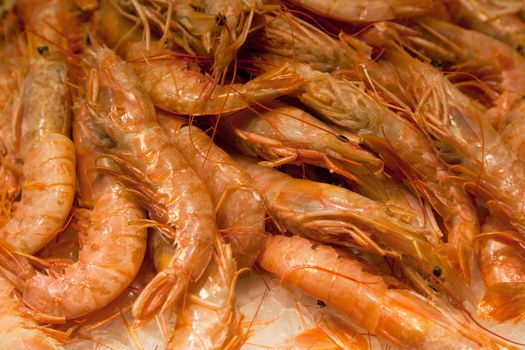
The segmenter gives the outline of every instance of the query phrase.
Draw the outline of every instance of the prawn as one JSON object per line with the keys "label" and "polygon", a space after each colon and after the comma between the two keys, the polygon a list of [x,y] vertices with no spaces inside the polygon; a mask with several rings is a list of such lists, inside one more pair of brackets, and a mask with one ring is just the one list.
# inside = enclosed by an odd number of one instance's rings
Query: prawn
{"label": "prawn", "polygon": [[[62,275],[50,275],[36,274],[26,281],[23,291],[23,298],[26,305],[40,314],[49,315],[65,319],[77,318],[103,307],[119,296],[122,291],[130,284],[139,269],[146,250],[146,232],[139,222],[146,217],[131,193],[107,176],[97,175],[91,185],[91,190],[87,193],[80,193],[81,200],[85,207],[77,210],[78,219],[86,222],[79,238],[82,243],[77,262],[67,267]],[[96,160],[100,158],[100,152],[87,140],[90,136],[86,134],[89,115],[85,107],[81,107],[75,121],[75,144],[79,161],[80,183],[85,182],[82,176],[93,177],[96,172]]]}
{"label": "prawn", "polygon": [[260,166],[245,158],[235,158],[251,175],[264,198],[268,213],[281,231],[286,231],[320,241],[350,247],[359,247],[379,254],[400,257],[406,262],[415,259],[414,264],[420,267],[423,272],[430,271],[437,265],[443,272],[443,281],[460,300],[470,300],[471,297],[463,280],[459,278],[448,262],[437,254],[437,250],[425,239],[426,232],[422,229],[415,228],[405,222],[386,206],[346,189],[328,184],[293,178],[274,169]]}
{"label": "prawn", "polygon": [[359,147],[359,137],[343,131],[339,132],[300,109],[278,102],[272,102],[241,111],[222,119],[223,131],[226,139],[232,140],[235,145],[246,154],[253,156],[260,156],[270,161],[264,164],[275,166],[292,162],[299,160],[310,164],[324,167],[333,172],[353,178],[345,169],[349,168],[346,163],[357,169],[354,171],[362,173],[371,172],[381,172],[384,163],[373,154]]}
{"label": "prawn", "polygon": [[127,175],[115,174],[119,180],[137,190],[141,204],[147,208],[151,218],[174,231],[174,252],[166,268],[158,274],[144,289],[135,302],[132,310],[135,317],[140,320],[149,319],[160,311],[165,311],[179,301],[190,282],[199,280],[208,265],[215,237],[218,233],[212,201],[203,183],[184,158],[171,143],[158,123],[153,105],[146,91],[130,66],[126,64],[109,49],[100,47],[90,49],[92,64],[90,77],[88,81],[89,103],[95,122],[109,137],[114,143],[114,147],[106,149]]}
{"label": "prawn", "polygon": [[389,205],[392,209],[397,205],[399,214],[404,212],[411,224],[421,227],[425,226],[435,234],[429,235],[430,240],[437,243],[442,235],[428,205],[420,205],[419,201],[399,183],[382,173],[382,161],[360,147],[360,137],[322,122],[301,109],[278,102],[272,102],[233,114],[221,120],[224,126],[220,131],[226,139],[230,140],[244,153],[251,156],[259,156],[267,160],[260,165],[275,166],[295,162],[305,163],[324,167],[349,179],[364,195]]}
{"label": "prawn", "polygon": [[255,262],[265,236],[265,210],[263,201],[250,176],[223,150],[218,146],[199,128],[192,126],[183,126],[181,122],[162,113],[158,113],[158,119],[160,124],[169,135],[173,143],[203,181],[207,187],[217,211],[217,223],[219,228],[225,235],[232,247],[233,254],[240,268],[246,267],[251,268]]}
{"label": "prawn", "polygon": [[290,93],[299,87],[302,81],[299,77],[291,72],[288,65],[284,65],[243,84],[218,85],[210,78],[201,72],[199,65],[195,62],[183,58],[187,55],[179,51],[163,48],[159,42],[152,43],[149,49],[140,40],[139,32],[133,30],[131,23],[121,16],[116,9],[106,5],[103,10],[99,31],[108,44],[114,46],[119,44],[120,38],[128,34],[125,43],[121,43],[123,55],[132,65],[141,80],[154,103],[158,107],[177,114],[196,115],[223,114],[243,109],[256,102],[272,99]]}
{"label": "prawn", "polygon": [[60,231],[72,206],[75,189],[75,156],[73,142],[68,138],[70,118],[69,101],[69,91],[66,84],[67,68],[64,62],[52,53],[43,51],[41,56],[30,61],[30,66],[23,83],[20,107],[21,123],[20,149],[15,156],[23,162],[21,185],[21,196],[19,201],[14,203],[8,221],[0,229],[0,237],[14,249],[31,254],[39,250]]}
{"label": "prawn", "polygon": [[525,94],[525,58],[518,53],[515,49],[497,40],[478,32],[461,28],[452,24],[432,18],[425,18],[418,21],[415,28],[419,34],[413,35],[405,35],[404,38],[441,63],[452,62],[454,68],[480,76],[483,84],[498,92],[497,97],[492,98],[485,116],[496,129],[507,117],[512,109],[520,102]]}
{"label": "prawn", "polygon": [[77,262],[67,267],[62,274],[43,275],[38,273],[26,280],[23,289],[23,300],[31,309],[39,314],[48,315],[66,320],[80,317],[103,307],[119,296],[122,291],[131,283],[141,265],[146,249],[146,232],[139,222],[146,217],[132,194],[110,177],[96,173],[96,162],[101,156],[101,150],[97,149],[89,140],[90,122],[87,109],[81,106],[75,118],[75,144],[79,161],[80,189],[90,189],[80,193],[81,201],[84,207],[77,210],[78,217],[85,223],[79,226],[84,227],[79,238],[82,243]]}
{"label": "prawn", "polygon": [[362,0],[358,1],[348,0],[336,0],[332,1],[318,0],[290,0],[290,2],[313,12],[319,15],[344,22],[355,23],[365,23],[406,18],[421,15],[430,12],[433,8],[432,0],[390,0],[386,1],[382,0]]}
{"label": "prawn", "polygon": [[0,349],[6,350],[10,349],[31,350],[35,349],[42,350],[61,350],[63,349],[56,340],[47,335],[44,327],[40,327],[30,316],[25,314],[19,310],[20,301],[15,298],[15,290],[13,285],[0,272],[0,335],[2,342]]}
{"label": "prawn", "polygon": [[274,236],[268,240],[266,247],[258,261],[264,269],[318,299],[349,317],[354,323],[398,348],[442,349],[473,348],[494,348],[505,345],[474,329],[464,321],[438,308],[412,291],[404,289],[389,288],[387,280],[368,271],[374,271],[373,266],[369,266],[349,253],[318,244],[301,237]]}

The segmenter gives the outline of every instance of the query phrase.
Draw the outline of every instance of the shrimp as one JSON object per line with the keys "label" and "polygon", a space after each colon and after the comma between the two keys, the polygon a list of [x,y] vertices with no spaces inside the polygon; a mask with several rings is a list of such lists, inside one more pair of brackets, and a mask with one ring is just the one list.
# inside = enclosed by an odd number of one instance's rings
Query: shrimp
{"label": "shrimp", "polygon": [[471,299],[465,283],[460,279],[447,261],[439,256],[436,251],[425,239],[426,231],[415,228],[398,218],[395,211],[384,205],[337,186],[307,180],[295,179],[285,174],[270,168],[259,166],[244,158],[235,158],[251,175],[264,198],[268,212],[280,230],[289,232],[324,242],[351,247],[359,247],[379,254],[400,257],[407,263],[412,257],[423,272],[430,271],[436,266],[444,271],[444,283],[452,290],[456,297],[466,301]]}
{"label": "shrimp", "polygon": [[236,264],[229,244],[225,244],[221,237],[217,237],[214,247],[214,254],[206,272],[200,280],[189,289],[189,300],[180,306],[174,331],[167,345],[167,349],[236,349],[240,344],[242,337],[242,330],[236,316],[234,291],[236,276]]}
{"label": "shrimp", "polygon": [[196,127],[182,126],[180,122],[166,115],[158,113],[159,122],[179,151],[207,186],[209,192],[216,207],[218,228],[222,231],[232,247],[233,254],[240,268],[253,266],[260,251],[265,234],[265,210],[263,201],[250,176],[224,151],[212,142],[203,131]]}
{"label": "shrimp", "polygon": [[162,49],[145,52],[139,47],[134,48],[127,58],[143,82],[155,105],[163,109],[178,114],[197,115],[223,114],[241,110],[256,102],[270,100],[289,93],[297,89],[303,81],[298,76],[291,72],[290,67],[286,64],[255,78],[243,84],[215,85],[211,80],[201,73],[196,63],[178,58],[182,54]]}
{"label": "shrimp", "polygon": [[174,244],[176,248],[167,267],[156,276],[141,293],[134,304],[132,311],[135,317],[140,320],[149,319],[160,311],[165,311],[179,301],[190,282],[199,280],[208,265],[215,237],[218,233],[215,218],[213,204],[205,186],[183,157],[171,143],[158,123],[153,105],[146,91],[132,69],[107,48],[93,48],[90,52],[93,65],[88,83],[89,103],[95,122],[113,141],[114,147],[106,149],[127,175],[116,174],[117,178],[140,193],[140,201],[148,210],[151,218],[174,231]]}
{"label": "shrimp", "polygon": [[428,236],[436,244],[442,236],[429,207],[421,206],[417,199],[399,183],[382,173],[382,161],[359,146],[360,138],[356,135],[337,129],[318,120],[301,109],[277,102],[273,102],[248,110],[242,111],[223,119],[221,132],[248,156],[260,156],[268,160],[264,165],[275,166],[297,161],[314,165],[322,166],[349,179],[363,193],[373,199],[388,204],[390,208],[398,207],[398,213],[404,212],[411,224],[421,227],[427,226],[434,234]]}
{"label": "shrimp", "polygon": [[21,148],[17,155],[23,163],[21,186],[22,191],[20,200],[14,203],[8,220],[0,230],[0,237],[14,249],[30,254],[39,250],[59,232],[64,224],[72,206],[75,189],[75,156],[73,143],[67,136],[69,129],[69,91],[66,84],[67,70],[64,62],[51,53],[43,52],[41,57],[31,60],[29,70],[23,83],[21,101]]}
{"label": "shrimp", "polygon": [[26,315],[19,310],[19,301],[14,297],[15,293],[14,288],[9,281],[0,272],[0,336],[2,340],[0,349],[41,350],[59,350],[63,349],[57,341],[46,335],[45,328],[38,325],[30,316]]}
{"label": "shrimp", "polygon": [[288,65],[284,65],[243,84],[218,85],[213,80],[202,73],[197,63],[184,59],[186,54],[164,48],[157,42],[151,44],[149,49],[141,43],[139,35],[127,21],[111,6],[107,5],[104,10],[99,31],[109,45],[118,45],[121,37],[129,34],[124,43],[121,43],[123,54],[133,67],[144,85],[155,105],[163,109],[177,114],[198,115],[221,114],[241,110],[254,103],[272,99],[290,93],[299,87],[302,81],[299,77],[291,72]]}
{"label": "shrimp", "polygon": [[381,172],[384,163],[372,154],[359,147],[359,136],[348,133],[335,131],[330,127],[299,108],[289,106],[279,102],[272,102],[248,109],[222,119],[223,128],[226,138],[234,141],[235,145],[248,155],[259,156],[271,160],[266,164],[275,166],[300,160],[306,163],[323,166],[331,171],[353,178],[345,169],[345,162],[356,168],[355,172]]}
{"label": "shrimp", "polygon": [[306,293],[324,302],[349,317],[354,323],[380,338],[399,348],[427,349],[454,349],[495,348],[503,344],[472,328],[465,322],[438,308],[412,291],[404,289],[389,288],[387,281],[380,276],[367,272],[374,269],[350,254],[298,237],[275,236],[268,240],[266,247],[259,260],[262,267],[283,280],[301,289]]}
{"label": "shrimp", "polygon": [[[478,32],[464,29],[449,23],[432,18],[424,18],[419,21],[416,28],[422,33],[423,37],[405,35],[406,39],[443,62],[451,62],[460,70],[470,72],[481,77],[484,84],[490,87],[494,86],[493,90],[497,91],[499,96],[491,102],[485,116],[496,129],[506,118],[511,110],[520,102],[525,94],[525,58],[518,53],[515,49],[499,41]],[[435,55],[436,51],[445,53]]]}
{"label": "shrimp", "polygon": [[467,24],[470,29],[484,33],[508,44],[521,54],[525,54],[525,24],[519,17],[518,13],[521,9],[522,5],[519,1],[513,4],[509,2],[499,2],[488,0],[447,0],[448,12],[456,23]]}
{"label": "shrimp", "polygon": [[305,8],[317,14],[333,19],[345,22],[354,23],[364,23],[373,22],[418,16],[432,11],[432,0],[425,0],[421,1],[415,0],[363,0],[359,1],[349,0],[336,0],[332,1],[318,0],[291,0],[292,3]]}
{"label": "shrimp", "polygon": [[[86,193],[80,193],[81,200],[85,207],[77,210],[81,220],[87,223],[80,225],[87,228],[79,234],[82,245],[77,262],[67,267],[62,275],[50,275],[36,274],[26,281],[23,291],[23,298],[26,305],[40,314],[49,315],[66,320],[83,316],[105,306],[117,297],[131,282],[140,268],[146,249],[146,232],[139,221],[145,218],[144,212],[140,209],[132,194],[108,176],[96,176],[96,161],[102,154],[88,140],[89,122],[86,108],[82,107],[75,119],[75,139],[79,165],[80,183],[89,182],[90,190]],[[80,189],[85,189],[88,185],[83,185]]]}

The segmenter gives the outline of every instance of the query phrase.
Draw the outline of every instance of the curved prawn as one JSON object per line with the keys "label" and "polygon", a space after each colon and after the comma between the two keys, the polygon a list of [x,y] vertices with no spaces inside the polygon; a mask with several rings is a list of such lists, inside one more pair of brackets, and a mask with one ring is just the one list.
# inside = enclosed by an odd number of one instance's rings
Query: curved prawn
{"label": "curved prawn", "polygon": [[263,201],[253,181],[246,171],[241,167],[223,150],[218,146],[199,128],[192,126],[183,126],[181,122],[159,112],[158,116],[159,122],[179,151],[207,186],[209,192],[216,207],[218,227],[232,246],[233,255],[240,269],[246,267],[251,268],[255,262],[265,237],[265,210]]}
{"label": "curved prawn", "polygon": [[23,301],[34,311],[40,314],[53,316],[64,320],[80,317],[103,307],[119,296],[122,291],[129,285],[140,268],[146,249],[146,232],[139,222],[146,217],[132,194],[110,177],[96,173],[96,162],[102,154],[89,140],[89,116],[85,107],[81,107],[75,118],[75,139],[79,166],[78,171],[80,175],[79,182],[84,184],[79,189],[90,189],[80,193],[83,208],[77,210],[85,228],[80,234],[81,246],[78,261],[67,267],[62,274],[44,275],[38,273],[26,280],[23,290]]}
{"label": "curved prawn", "polygon": [[21,302],[15,298],[15,290],[13,285],[0,272],[0,336],[2,340],[0,347],[1,349],[40,350],[59,350],[63,349],[57,341],[46,335],[45,328],[38,325],[37,322],[21,312],[19,308]]}
{"label": "curved prawn", "polygon": [[230,115],[221,120],[222,125],[221,132],[241,150],[251,156],[260,156],[270,161],[264,164],[275,166],[300,161],[310,164],[327,168],[331,171],[347,177],[353,178],[350,172],[362,173],[373,172],[380,172],[383,167],[383,162],[371,153],[359,147],[359,136],[342,131],[337,131],[300,109],[278,102],[271,102]]}
{"label": "curved prawn", "polygon": [[[101,15],[99,31],[107,44],[112,46],[119,45],[123,56],[130,62],[144,85],[154,104],[164,110],[179,114],[194,115],[200,115],[221,114],[241,110],[254,103],[272,99],[290,93],[299,87],[302,81],[298,76],[292,73],[288,65],[284,65],[243,84],[238,83],[223,85],[217,85],[216,81],[202,73],[197,62],[189,60],[186,54],[178,50],[172,50],[162,47],[161,42],[152,42],[148,48],[141,40],[140,35],[128,21],[113,7],[106,5],[101,10]],[[121,37],[125,37],[124,42],[120,41]]]}
{"label": "curved prawn", "polygon": [[31,254],[39,250],[61,230],[67,218],[73,202],[75,187],[75,156],[73,142],[66,136],[69,132],[70,115],[69,104],[69,91],[66,84],[67,70],[65,63],[51,53],[43,52],[41,56],[31,60],[29,70],[23,83],[21,101],[21,125],[20,148],[16,155],[23,163],[20,201],[14,203],[9,220],[0,229],[0,237],[14,249]]}
{"label": "curved prawn", "polygon": [[173,239],[176,248],[167,267],[156,276],[141,293],[134,304],[133,315],[140,320],[148,319],[172,306],[180,299],[190,283],[199,279],[208,265],[215,237],[218,233],[212,201],[203,183],[184,158],[171,143],[158,123],[153,105],[146,91],[130,66],[126,64],[107,48],[94,48],[91,53],[93,64],[88,89],[95,122],[114,142],[114,147],[106,149],[113,155],[112,159],[119,164],[126,176],[119,173],[115,174],[118,179],[137,190],[141,204],[147,208],[152,219],[175,232]]}
{"label": "curved prawn", "polygon": [[259,260],[263,268],[285,281],[299,288],[309,295],[321,300],[347,316],[357,325],[393,345],[400,348],[439,349],[478,348],[494,348],[505,345],[474,329],[463,320],[457,318],[438,308],[412,291],[404,289],[390,289],[386,281],[380,276],[370,273],[373,269],[349,253],[340,251],[297,236],[290,237],[277,236],[270,238]]}
{"label": "curved prawn", "polygon": [[397,257],[406,257],[402,260],[409,263],[411,258],[415,259],[414,263],[427,275],[437,265],[447,276],[442,280],[457,298],[470,301],[471,297],[464,282],[446,260],[442,258],[426,239],[426,231],[412,226],[405,222],[386,206],[343,188],[328,184],[293,178],[274,169],[260,166],[244,158],[235,158],[251,175],[264,198],[268,212],[279,229],[320,241],[350,247],[359,247],[375,253]]}
{"label": "curved prawn", "polygon": [[291,0],[290,2],[302,7],[322,16],[349,23],[365,23],[406,18],[421,15],[430,12],[433,8],[432,0],[425,0],[421,1],[415,0],[361,0],[357,1],[339,0],[332,1],[318,0]]}

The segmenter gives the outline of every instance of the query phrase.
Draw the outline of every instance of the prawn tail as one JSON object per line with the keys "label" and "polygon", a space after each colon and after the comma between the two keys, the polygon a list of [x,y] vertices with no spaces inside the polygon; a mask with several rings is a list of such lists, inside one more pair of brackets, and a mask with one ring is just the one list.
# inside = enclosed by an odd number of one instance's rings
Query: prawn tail
{"label": "prawn tail", "polygon": [[17,254],[6,242],[0,240],[0,275],[2,275],[6,278],[15,286],[18,291],[23,291],[25,285],[25,281],[32,277],[35,272],[32,266],[26,258]]}
{"label": "prawn tail", "polygon": [[190,281],[190,277],[179,276],[172,270],[167,268],[156,275],[144,289],[140,294],[134,303],[132,309],[132,313],[135,318],[134,327],[138,327],[150,320],[158,314],[173,308],[187,288]]}
{"label": "prawn tail", "polygon": [[516,323],[522,320],[525,316],[525,283],[519,282],[509,282],[507,283],[497,283],[487,288],[481,301],[479,302],[477,310],[480,318],[494,320],[498,322],[509,322]]}

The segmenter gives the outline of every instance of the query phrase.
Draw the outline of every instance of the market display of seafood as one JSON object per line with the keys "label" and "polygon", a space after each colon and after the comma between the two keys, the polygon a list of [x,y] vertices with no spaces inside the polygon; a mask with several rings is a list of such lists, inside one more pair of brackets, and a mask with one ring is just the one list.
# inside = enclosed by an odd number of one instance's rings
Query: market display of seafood
{"label": "market display of seafood", "polygon": [[0,350],[167,349],[525,349],[525,50],[525,4],[520,0],[0,0]]}

